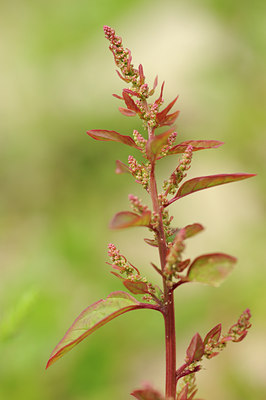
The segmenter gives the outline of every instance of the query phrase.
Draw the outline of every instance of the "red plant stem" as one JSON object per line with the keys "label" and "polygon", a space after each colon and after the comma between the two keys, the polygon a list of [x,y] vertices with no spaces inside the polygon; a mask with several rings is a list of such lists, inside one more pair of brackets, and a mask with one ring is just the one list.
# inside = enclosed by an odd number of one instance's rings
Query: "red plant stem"
{"label": "red plant stem", "polygon": [[[165,392],[166,400],[176,400],[176,346],[175,323],[174,298],[172,289],[167,286],[165,279],[163,279],[164,287],[164,310],[165,332],[166,360],[166,373]],[[158,194],[155,176],[155,162],[152,162],[150,177],[150,193],[153,205],[153,210],[159,216],[158,225],[158,239],[161,267],[162,271],[164,270],[167,252],[167,248],[164,231],[161,211],[158,199]]]}

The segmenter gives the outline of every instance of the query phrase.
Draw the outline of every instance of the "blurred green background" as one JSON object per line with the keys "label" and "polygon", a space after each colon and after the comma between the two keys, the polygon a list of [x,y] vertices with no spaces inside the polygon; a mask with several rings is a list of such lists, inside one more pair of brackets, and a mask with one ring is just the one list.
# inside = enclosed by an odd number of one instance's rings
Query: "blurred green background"
{"label": "blurred green background", "polygon": [[[258,173],[256,178],[189,196],[172,207],[177,226],[200,221],[207,230],[187,244],[187,254],[193,257],[206,252],[223,251],[236,256],[239,260],[236,270],[219,289],[194,285],[182,287],[176,295],[178,358],[181,364],[187,344],[197,330],[203,335],[220,321],[226,330],[246,307],[251,307],[253,327],[244,342],[230,345],[219,357],[209,361],[202,372],[198,374],[199,397],[220,400],[266,400],[265,239],[265,102],[265,49],[266,3],[261,0],[248,1],[210,0],[195,1],[47,0],[2,0],[0,4],[0,89],[0,153],[1,157],[0,240],[0,398],[7,400],[77,400],[130,399],[130,391],[147,380],[162,391],[164,376],[163,324],[159,314],[146,311],[130,313],[102,328],[48,370],[44,370],[50,352],[79,313],[88,305],[115,290],[123,290],[122,284],[109,273],[106,248],[109,241],[118,245],[124,254],[153,280],[157,279],[149,266],[149,260],[156,262],[156,252],[142,242],[147,233],[144,229],[113,232],[108,231],[108,223],[115,212],[128,209],[127,193],[143,194],[130,177],[114,175],[115,159],[126,160],[129,149],[114,143],[102,143],[91,140],[86,134],[87,129],[112,129],[128,135],[140,125],[138,121],[124,117],[117,110],[119,101],[111,97],[111,93],[120,93],[123,85],[116,75],[112,57],[102,31],[103,24],[111,25],[123,37],[125,46],[131,48],[135,65],[141,62],[150,85],[158,73],[160,82],[166,79],[165,100],[171,100],[178,92],[181,114],[177,123],[181,141],[191,139],[214,139],[224,141],[224,147],[195,154],[190,176],[218,173],[243,172]],[[165,179],[178,161],[174,156],[161,163],[159,180]]]}

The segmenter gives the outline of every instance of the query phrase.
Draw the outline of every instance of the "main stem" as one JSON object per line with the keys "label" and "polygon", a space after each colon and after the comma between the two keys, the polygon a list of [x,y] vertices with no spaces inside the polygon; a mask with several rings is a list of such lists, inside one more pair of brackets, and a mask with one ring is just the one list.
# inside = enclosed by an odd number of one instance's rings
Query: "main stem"
{"label": "main stem", "polygon": [[[176,345],[175,322],[174,301],[173,290],[167,286],[165,279],[163,280],[164,286],[164,310],[165,332],[166,365],[166,371],[165,394],[166,400],[176,400]],[[162,272],[164,270],[166,261],[167,248],[163,225],[162,216],[158,196],[157,186],[155,176],[155,161],[151,164],[150,183],[150,193],[152,200],[154,212],[159,216],[158,233],[159,252]]]}

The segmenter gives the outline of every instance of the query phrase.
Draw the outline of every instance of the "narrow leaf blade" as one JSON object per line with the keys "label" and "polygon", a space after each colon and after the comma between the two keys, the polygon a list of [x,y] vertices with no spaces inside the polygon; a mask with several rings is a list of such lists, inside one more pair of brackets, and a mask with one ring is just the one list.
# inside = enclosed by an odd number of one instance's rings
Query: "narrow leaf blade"
{"label": "narrow leaf blade", "polygon": [[192,263],[189,269],[188,274],[188,279],[193,282],[197,282],[217,287],[221,284],[232,271],[235,264],[237,260],[235,257],[222,253],[210,253],[212,254],[207,254],[197,257]]}
{"label": "narrow leaf blade", "polygon": [[126,116],[131,117],[136,115],[136,112],[132,110],[126,108],[120,107],[118,108],[121,113]]}
{"label": "narrow leaf blade", "polygon": [[130,146],[138,149],[138,147],[134,141],[130,136],[122,135],[115,131],[103,130],[90,130],[86,132],[89,136],[96,140],[105,141],[110,141],[119,142]]}
{"label": "narrow leaf blade", "polygon": [[197,151],[205,149],[218,148],[223,144],[225,143],[215,140],[188,140],[190,141],[185,141],[177,145],[172,147],[172,149],[167,153],[170,155],[182,153],[186,150],[187,146],[190,145],[193,147],[192,151]]}
{"label": "narrow leaf blade", "polygon": [[185,182],[179,189],[177,193],[174,197],[175,201],[176,200],[187,195],[201,190],[220,185],[245,179],[255,176],[255,174],[239,173],[233,174],[222,174],[206,176],[199,177],[191,179]]}
{"label": "narrow leaf blade", "polygon": [[50,366],[79,343],[96,330],[118,316],[129,311],[144,307],[133,297],[126,292],[119,291],[111,293],[106,299],[103,299],[87,307],[77,318],[53,351],[47,363],[46,368]]}
{"label": "narrow leaf blade", "polygon": [[113,229],[121,229],[129,227],[140,226],[149,226],[151,218],[151,212],[149,211],[145,212],[141,215],[131,212],[126,212],[128,211],[124,212],[120,212],[116,214],[115,215],[112,220],[110,224],[110,228]]}
{"label": "narrow leaf blade", "polygon": [[116,160],[116,168],[115,170],[116,174],[131,173],[129,167],[121,161],[120,160]]}

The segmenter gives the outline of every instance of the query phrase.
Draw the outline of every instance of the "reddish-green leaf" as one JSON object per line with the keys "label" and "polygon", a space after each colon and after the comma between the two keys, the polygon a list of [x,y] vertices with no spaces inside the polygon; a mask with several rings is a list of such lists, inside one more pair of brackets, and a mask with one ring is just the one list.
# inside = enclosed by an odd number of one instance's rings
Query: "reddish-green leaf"
{"label": "reddish-green leaf", "polygon": [[125,102],[128,109],[134,111],[135,113],[139,113],[140,111],[140,110],[134,101],[129,95],[126,91],[123,91],[123,97]]}
{"label": "reddish-green leaf", "polygon": [[178,395],[177,400],[187,400],[188,390],[188,384],[186,384]]}
{"label": "reddish-green leaf", "polygon": [[201,224],[197,223],[193,223],[195,224],[188,225],[182,229],[186,230],[185,231],[185,239],[186,239],[195,235],[203,230],[204,228]]}
{"label": "reddish-green leaf", "polygon": [[136,115],[136,112],[132,110],[126,108],[120,107],[118,108],[119,110],[123,115],[131,117]]}
{"label": "reddish-green leaf", "polygon": [[116,160],[116,171],[115,169],[116,174],[131,173],[129,167],[125,164],[119,160]]}
{"label": "reddish-green leaf", "polygon": [[220,253],[214,253],[210,254],[207,254],[197,257],[192,263],[189,269],[188,274],[188,278],[190,281],[202,283],[217,287],[222,283],[231,272],[236,262],[236,258],[226,254]]}
{"label": "reddish-green leaf", "polygon": [[161,124],[162,123],[164,122],[166,117],[168,113],[171,109],[177,100],[178,99],[178,95],[168,106],[156,115],[156,119],[157,123]]}
{"label": "reddish-green leaf", "polygon": [[135,282],[128,279],[127,279],[123,281],[124,286],[132,293],[135,294],[144,294],[149,293],[148,286],[148,284],[144,282],[138,281],[140,282]]}
{"label": "reddish-green leaf", "polygon": [[48,361],[46,368],[47,368],[69,351],[75,346],[96,330],[118,316],[129,311],[144,308],[144,306],[133,297],[126,292],[118,291],[112,293],[105,299],[103,299],[91,305],[82,312],[77,318],[53,351]]}
{"label": "reddish-green leaf", "polygon": [[190,145],[194,148],[191,150],[196,151],[206,149],[217,148],[223,144],[225,143],[219,141],[213,140],[190,140],[181,143],[173,147],[169,150],[168,154],[170,155],[175,154],[182,153],[186,150],[188,145]]}
{"label": "reddish-green leaf", "polygon": [[168,140],[170,135],[172,134],[174,130],[173,129],[169,129],[169,130],[165,132],[158,135],[154,136],[147,141],[146,146],[146,153],[148,158],[152,160],[154,160],[164,146],[168,144]]}
{"label": "reddish-green leaf", "polygon": [[202,357],[204,353],[204,345],[201,337],[197,332],[193,337],[187,349],[186,354],[187,357],[185,361],[189,364],[195,361],[199,361]]}
{"label": "reddish-green leaf", "polygon": [[102,141],[113,141],[122,143],[138,149],[138,147],[132,138],[129,136],[122,135],[115,131],[103,130],[91,130],[87,131],[87,134],[94,139]]}
{"label": "reddish-green leaf", "polygon": [[214,340],[212,341],[217,342],[219,340],[221,333],[221,328],[222,328],[221,324],[218,324],[207,333],[204,339],[204,345],[206,345],[208,343],[209,339]]}
{"label": "reddish-green leaf", "polygon": [[177,111],[171,114],[167,115],[161,123],[159,123],[159,126],[169,126],[173,124],[176,120],[180,112],[181,111]]}
{"label": "reddish-green leaf", "polygon": [[164,400],[164,396],[163,398],[160,393],[153,389],[149,387],[145,389],[136,390],[131,393],[132,396],[139,400]]}
{"label": "reddish-green leaf", "polygon": [[140,226],[149,226],[151,218],[151,213],[150,211],[146,211],[141,215],[131,212],[120,212],[116,214],[115,215],[112,220],[110,224],[110,228],[113,229],[121,229],[129,227]]}
{"label": "reddish-green leaf", "polygon": [[233,174],[222,174],[206,176],[199,177],[191,179],[185,182],[179,189],[177,193],[174,197],[175,201],[176,200],[187,195],[201,190],[220,185],[245,179],[255,176],[255,174],[239,173]]}

